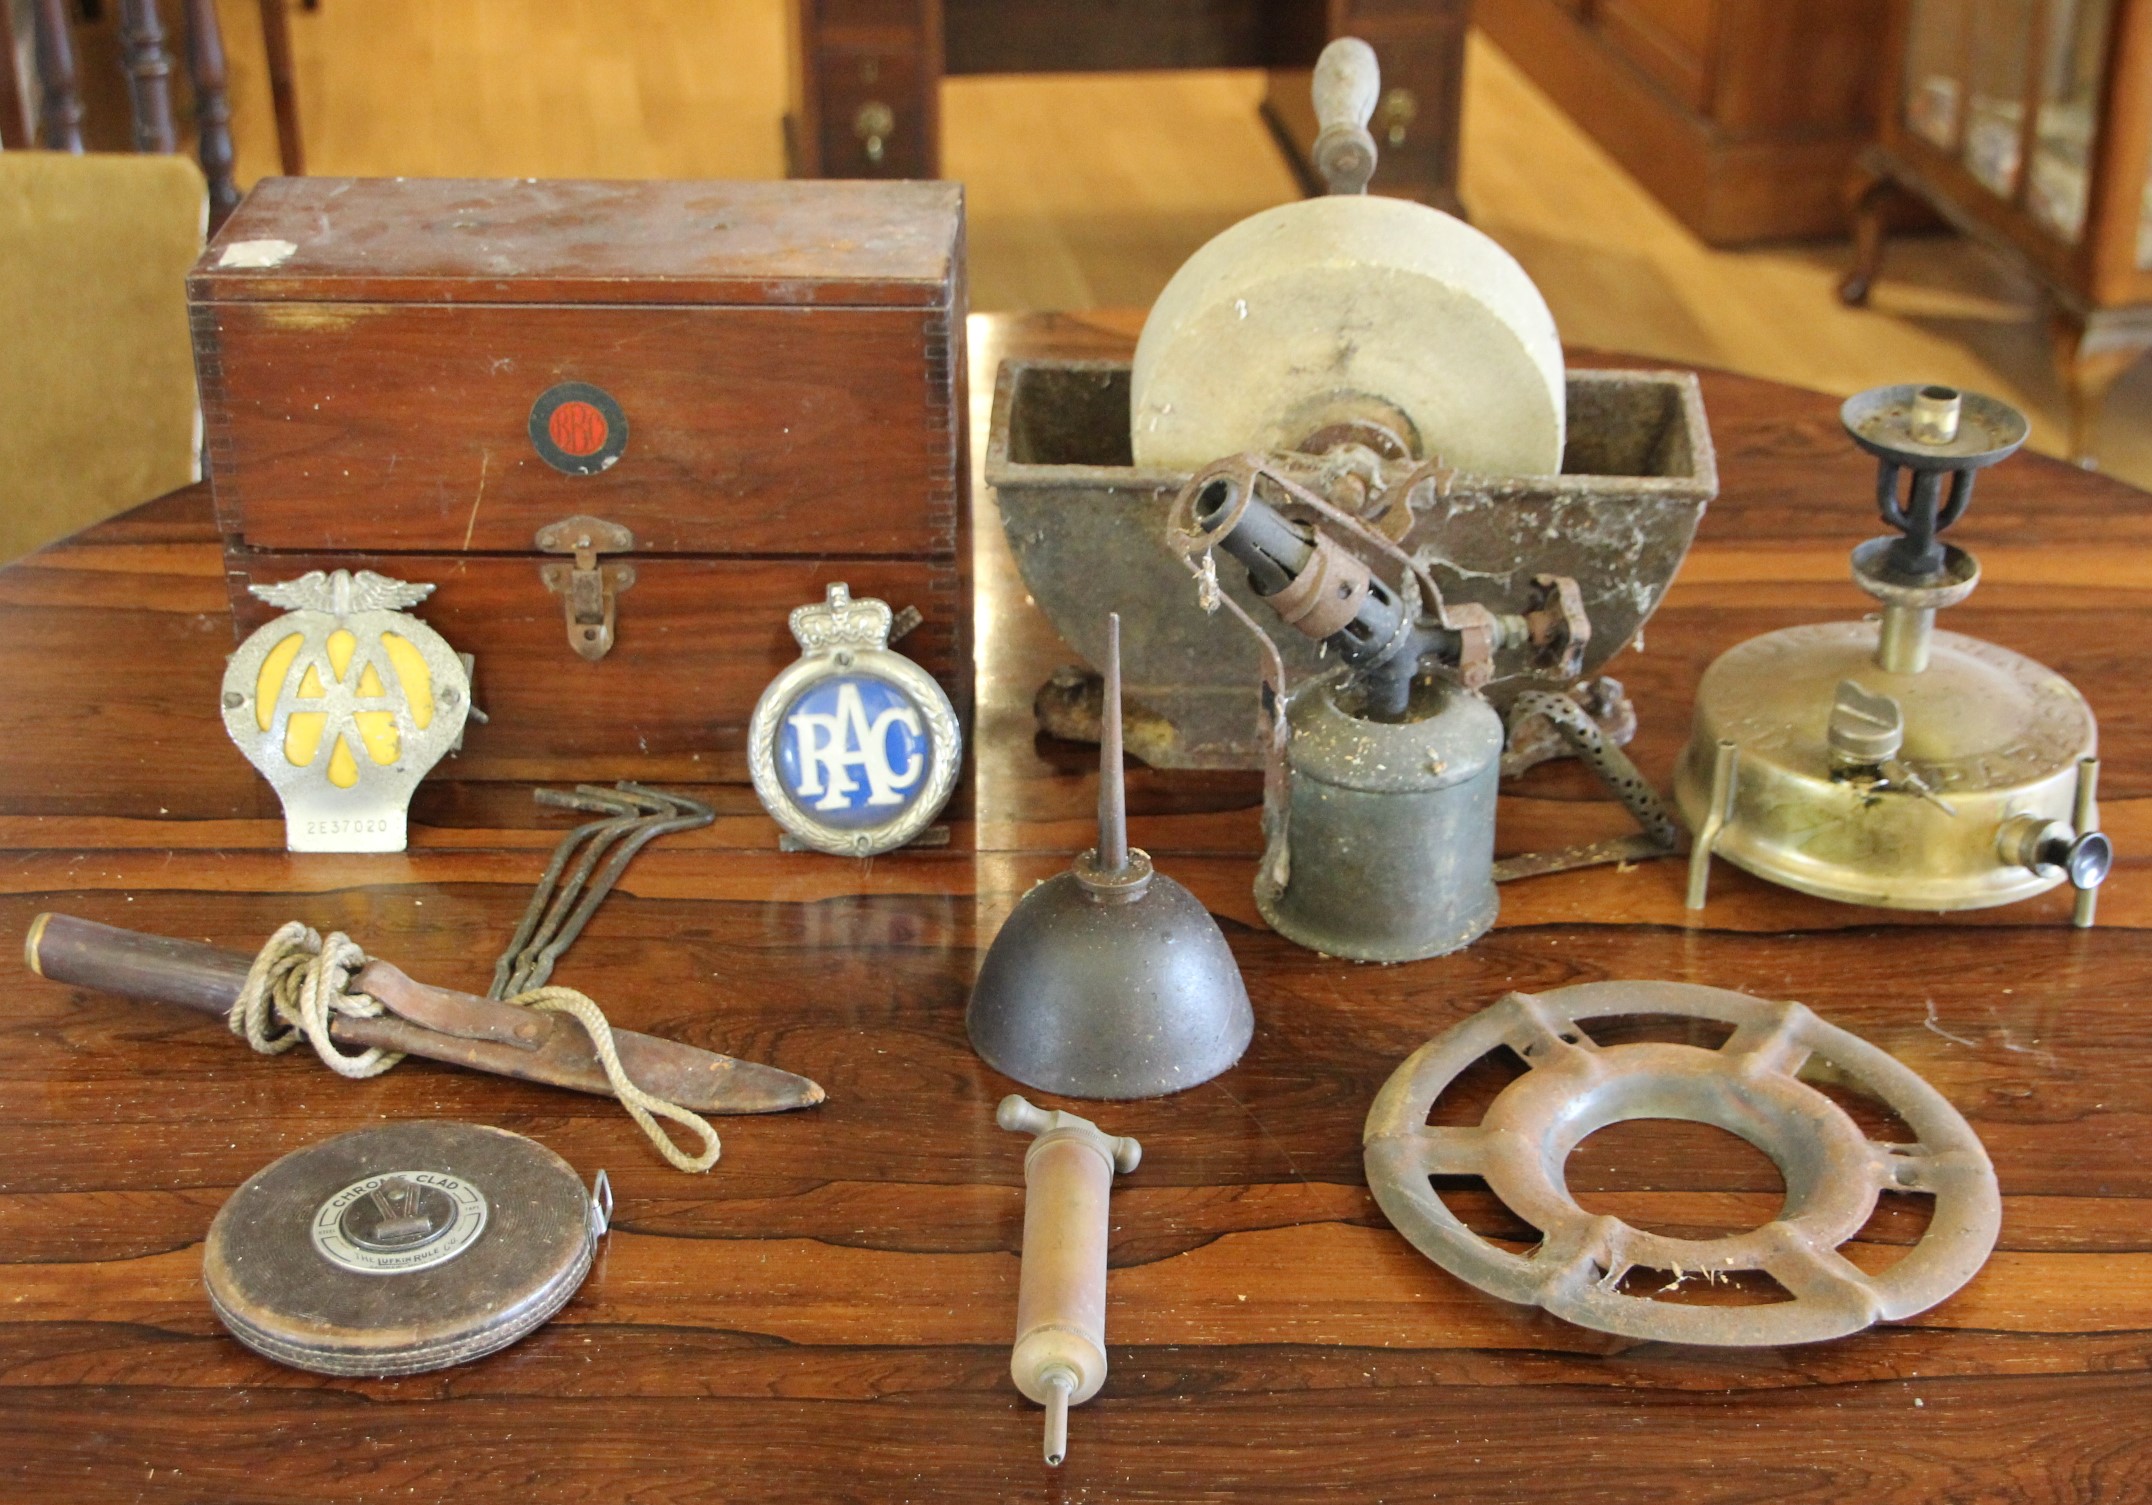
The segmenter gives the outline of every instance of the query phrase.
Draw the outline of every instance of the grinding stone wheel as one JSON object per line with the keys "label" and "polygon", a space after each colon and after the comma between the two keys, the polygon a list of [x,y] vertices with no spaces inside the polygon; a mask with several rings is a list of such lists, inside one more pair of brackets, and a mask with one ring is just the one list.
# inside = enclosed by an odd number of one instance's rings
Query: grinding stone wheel
{"label": "grinding stone wheel", "polygon": [[595,1201],[572,1168],[550,1149],[502,1129],[453,1123],[405,1122],[344,1134],[286,1155],[245,1182],[218,1212],[205,1243],[204,1282],[217,1317],[242,1343],[281,1363],[332,1375],[382,1377],[417,1373],[480,1357],[511,1344],[553,1316],[583,1283],[610,1203],[601,1178]]}
{"label": "grinding stone wheel", "polygon": [[1135,354],[1131,392],[1132,452],[1138,466],[1185,472],[1239,452],[1297,448],[1315,431],[1340,420],[1371,419],[1397,432],[1417,458],[1438,457],[1454,469],[1489,476],[1556,474],[1562,467],[1566,390],[1561,346],[1552,317],[1536,287],[1512,257],[1485,234],[1436,209],[1396,198],[1337,195],[1272,208],[1239,222],[1207,243],[1179,269],[1150,311]]}

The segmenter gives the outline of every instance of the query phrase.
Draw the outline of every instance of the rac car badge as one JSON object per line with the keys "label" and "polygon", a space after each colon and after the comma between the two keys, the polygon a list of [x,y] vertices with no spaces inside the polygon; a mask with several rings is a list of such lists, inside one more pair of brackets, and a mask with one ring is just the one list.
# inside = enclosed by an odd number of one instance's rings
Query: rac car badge
{"label": "rac car badge", "polygon": [[880,599],[854,599],[845,583],[832,583],[825,602],[792,611],[790,627],[803,656],[774,679],[758,701],[748,734],[749,765],[759,798],[795,846],[841,855],[872,856],[913,842],[931,825],[949,799],[960,769],[963,742],[954,710],[940,685],[915,662],[887,647],[894,615]]}
{"label": "rac car badge", "polygon": [[223,681],[222,706],[227,733],[279,794],[287,818],[287,849],[297,852],[397,852],[406,849],[407,804],[419,780],[459,744],[471,708],[469,666],[435,631],[403,611],[431,594],[432,585],[402,583],[371,571],[312,572],[286,583],[250,586],[254,595],[287,611],[258,629],[232,655]]}

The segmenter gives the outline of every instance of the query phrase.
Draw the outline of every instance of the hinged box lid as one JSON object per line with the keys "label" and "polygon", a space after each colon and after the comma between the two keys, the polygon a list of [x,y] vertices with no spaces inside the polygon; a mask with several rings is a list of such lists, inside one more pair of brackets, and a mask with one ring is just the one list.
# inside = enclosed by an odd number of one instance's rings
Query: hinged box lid
{"label": "hinged box lid", "polygon": [[544,552],[565,525],[613,540],[601,553],[956,557],[963,485],[963,202],[960,184],[913,182],[656,182],[364,180],[269,179],[232,216],[189,280],[208,465],[222,531],[252,549],[480,553]]}
{"label": "hinged box lid", "polygon": [[930,306],[946,303],[962,240],[962,188],[953,182],[795,182],[386,179],[303,177],[267,179],[256,187],[207,248],[189,280],[190,299],[427,302]]}

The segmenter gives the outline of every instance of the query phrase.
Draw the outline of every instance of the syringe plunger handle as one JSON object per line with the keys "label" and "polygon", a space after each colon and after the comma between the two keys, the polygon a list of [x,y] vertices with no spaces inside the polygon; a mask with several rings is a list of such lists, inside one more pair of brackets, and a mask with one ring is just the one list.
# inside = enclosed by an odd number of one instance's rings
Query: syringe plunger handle
{"label": "syringe plunger handle", "polygon": [[1026,1154],[1026,1198],[1017,1316],[1017,1338],[1011,1356],[1011,1376],[1025,1396],[1046,1407],[1044,1457],[1055,1465],[1066,1452],[1066,1412],[1095,1394],[1106,1378],[1105,1307],[1110,1195],[1115,1169],[1134,1169],[1141,1149],[1133,1139],[1111,1137],[1077,1115],[1042,1110],[1013,1094],[998,1107],[997,1120],[1006,1128],[1039,1136]]}

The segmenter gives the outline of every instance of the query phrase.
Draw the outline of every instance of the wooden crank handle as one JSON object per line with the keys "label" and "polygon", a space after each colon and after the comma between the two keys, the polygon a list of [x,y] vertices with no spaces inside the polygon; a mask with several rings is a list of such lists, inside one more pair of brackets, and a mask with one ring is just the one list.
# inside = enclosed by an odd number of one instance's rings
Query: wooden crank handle
{"label": "wooden crank handle", "polygon": [[127,997],[168,1003],[219,1016],[227,1015],[237,1000],[252,966],[253,957],[199,943],[126,930],[63,914],[46,912],[34,918],[25,940],[25,961],[32,972],[49,979]]}
{"label": "wooden crank handle", "polygon": [[1380,70],[1373,48],[1359,38],[1341,37],[1326,45],[1313,72],[1312,98],[1320,129],[1311,154],[1331,194],[1364,194],[1378,159],[1375,142],[1367,127],[1380,95]]}
{"label": "wooden crank handle", "polygon": [[1313,102],[1321,129],[1328,130],[1337,127],[1365,128],[1377,104],[1380,88],[1379,63],[1371,46],[1358,38],[1342,37],[1330,42],[1320,55],[1313,77]]}

